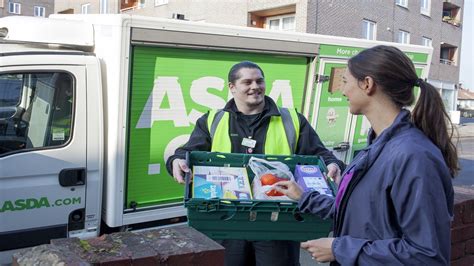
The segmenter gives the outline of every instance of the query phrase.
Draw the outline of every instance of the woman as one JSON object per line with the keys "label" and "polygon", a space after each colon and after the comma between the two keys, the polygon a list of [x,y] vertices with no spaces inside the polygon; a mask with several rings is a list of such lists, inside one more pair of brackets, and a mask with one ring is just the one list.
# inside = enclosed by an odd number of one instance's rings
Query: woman
{"label": "woman", "polygon": [[[334,218],[334,237],[308,241],[301,244],[319,262],[330,261],[334,264],[351,265],[414,265],[448,265],[450,258],[450,223],[453,211],[453,190],[451,180],[456,174],[458,169],[457,153],[448,133],[449,118],[445,111],[439,94],[433,86],[417,77],[414,66],[407,56],[397,48],[388,46],[377,46],[363,51],[349,60],[347,69],[343,77],[344,83],[343,93],[349,102],[351,114],[366,115],[372,126],[368,139],[368,146],[358,154],[344,172],[337,195],[333,198],[313,192],[304,192],[295,182],[280,182],[276,184],[278,189],[289,197],[299,201],[300,211],[315,213],[327,218]],[[412,112],[403,108],[411,105],[415,99],[413,86],[420,87],[420,96]]]}

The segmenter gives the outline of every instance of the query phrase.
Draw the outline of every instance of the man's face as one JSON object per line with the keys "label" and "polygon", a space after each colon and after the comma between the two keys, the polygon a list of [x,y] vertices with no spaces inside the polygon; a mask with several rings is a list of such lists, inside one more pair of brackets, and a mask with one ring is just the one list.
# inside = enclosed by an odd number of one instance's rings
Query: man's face
{"label": "man's face", "polygon": [[238,71],[237,75],[239,78],[233,83],[229,83],[229,87],[232,93],[237,106],[238,107],[244,107],[249,109],[256,108],[264,104],[264,97],[266,88],[264,78],[262,74],[259,69],[251,68],[243,68]]}

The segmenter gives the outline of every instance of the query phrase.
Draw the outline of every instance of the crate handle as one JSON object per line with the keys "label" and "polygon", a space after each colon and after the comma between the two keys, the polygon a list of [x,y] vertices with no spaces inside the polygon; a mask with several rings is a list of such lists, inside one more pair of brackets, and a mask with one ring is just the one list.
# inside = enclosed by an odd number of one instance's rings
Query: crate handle
{"label": "crate handle", "polygon": [[257,212],[255,211],[250,211],[249,214],[249,221],[253,222],[256,221],[257,217]]}
{"label": "crate handle", "polygon": [[233,211],[229,211],[225,214],[220,217],[220,220],[225,221],[227,221],[232,220],[235,215],[236,215],[237,211],[235,210]]}
{"label": "crate handle", "polygon": [[197,206],[197,211],[200,212],[213,212],[217,211],[217,209],[216,204],[204,203],[206,204],[200,205]]}
{"label": "crate handle", "polygon": [[279,212],[271,212],[271,216],[270,219],[273,223],[274,222],[278,221]]}
{"label": "crate handle", "polygon": [[293,212],[293,217],[296,221],[300,222],[304,222],[305,220],[303,216],[302,216],[300,212]]}
{"label": "crate handle", "polygon": [[[280,207],[278,203],[274,203],[277,205],[269,207],[267,210],[263,210],[261,211],[274,212],[279,212],[281,211]],[[249,211],[254,211],[252,210],[256,207],[260,207],[261,206],[257,206],[267,202],[260,202],[254,202],[250,208]]]}

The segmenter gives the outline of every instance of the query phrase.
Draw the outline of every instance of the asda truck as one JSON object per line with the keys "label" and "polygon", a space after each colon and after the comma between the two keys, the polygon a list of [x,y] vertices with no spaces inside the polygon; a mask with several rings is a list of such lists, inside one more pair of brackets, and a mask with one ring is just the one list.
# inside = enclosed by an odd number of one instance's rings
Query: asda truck
{"label": "asda truck", "polygon": [[[53,15],[50,19],[14,16],[0,19],[0,253],[5,254],[12,250],[49,242],[50,238],[69,237],[93,237],[102,233],[103,228],[123,229],[156,221],[163,224],[181,221],[185,214],[183,206],[183,187],[175,182],[165,170],[165,162],[175,149],[186,142],[198,118],[210,109],[222,108],[231,95],[227,87],[227,72],[232,65],[243,60],[254,61],[264,69],[268,94],[282,107],[296,108],[305,115],[319,134],[324,144],[343,160],[348,161],[365,145],[369,124],[364,118],[350,115],[347,102],[341,92],[341,77],[348,59],[363,49],[384,42],[300,33],[296,33],[125,15]],[[414,61],[420,77],[427,77],[433,48],[389,43],[399,47]]]}

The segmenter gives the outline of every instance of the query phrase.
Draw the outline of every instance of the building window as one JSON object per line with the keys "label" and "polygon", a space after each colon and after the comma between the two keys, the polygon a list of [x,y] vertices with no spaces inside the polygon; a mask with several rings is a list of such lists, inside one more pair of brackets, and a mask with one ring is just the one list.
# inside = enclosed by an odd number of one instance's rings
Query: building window
{"label": "building window", "polygon": [[9,13],[14,14],[21,14],[21,4],[19,3],[9,2],[8,11]]}
{"label": "building window", "polygon": [[460,7],[450,2],[443,2],[442,22],[443,21],[458,27],[461,25],[460,16]]}
{"label": "building window", "polygon": [[427,16],[430,16],[431,8],[431,0],[420,0],[420,13]]}
{"label": "building window", "polygon": [[432,47],[432,39],[427,37],[422,37],[422,45],[425,46]]}
{"label": "building window", "polygon": [[408,6],[408,0],[395,0],[395,3],[400,6],[407,8]]}
{"label": "building window", "polygon": [[120,3],[120,11],[123,12],[130,10],[133,10],[139,8],[144,8],[145,6],[145,0],[121,0]]}
{"label": "building window", "polygon": [[168,4],[168,0],[155,0],[155,6],[165,5]]}
{"label": "building window", "polygon": [[274,16],[266,18],[266,28],[269,29],[274,30],[291,31],[295,31],[295,18],[294,13],[290,15]]}
{"label": "building window", "polygon": [[450,65],[457,65],[456,59],[457,57],[457,47],[453,45],[442,42],[441,41],[440,58],[440,62],[441,64]]}
{"label": "building window", "polygon": [[108,0],[100,0],[100,14],[105,14],[107,13],[108,5]]}
{"label": "building window", "polygon": [[398,38],[397,42],[399,43],[408,44],[410,43],[410,33],[402,30],[399,30],[398,34]]}
{"label": "building window", "polygon": [[81,13],[84,14],[89,14],[90,4],[91,3],[89,3],[81,5]]}
{"label": "building window", "polygon": [[45,17],[45,7],[38,6],[34,6],[34,16],[41,17]]}
{"label": "building window", "polygon": [[368,20],[363,20],[363,38],[366,39],[371,40],[375,40],[376,38],[376,23]]}

